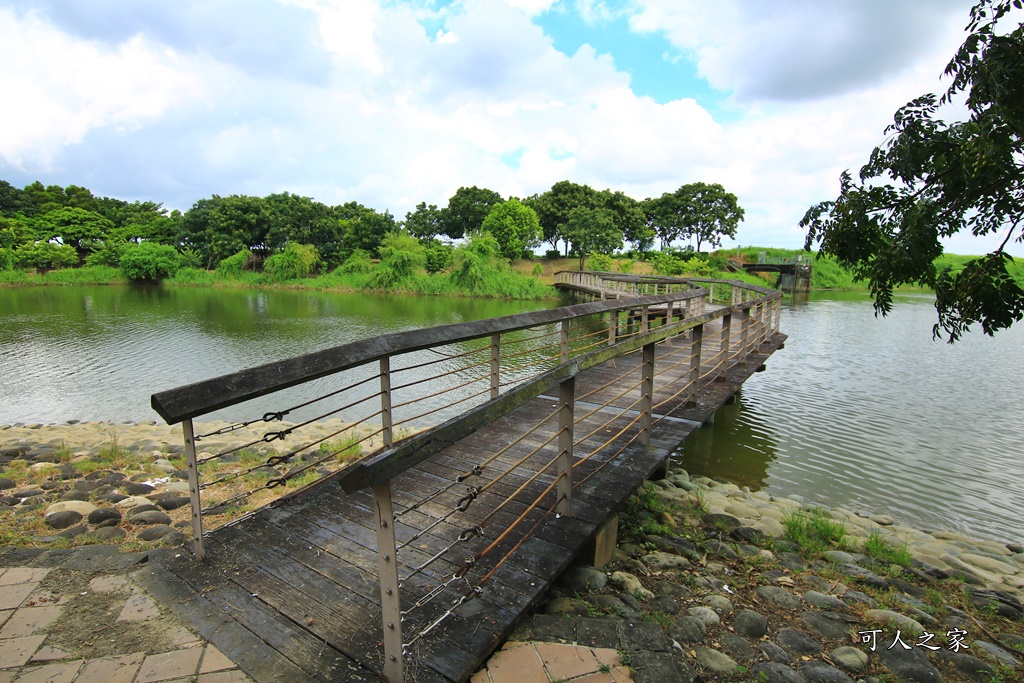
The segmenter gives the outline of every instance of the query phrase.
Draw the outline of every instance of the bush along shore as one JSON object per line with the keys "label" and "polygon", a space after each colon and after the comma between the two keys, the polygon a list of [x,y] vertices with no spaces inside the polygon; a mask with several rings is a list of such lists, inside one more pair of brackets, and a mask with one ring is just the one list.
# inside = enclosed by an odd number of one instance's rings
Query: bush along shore
{"label": "bush along shore", "polygon": [[1002,544],[942,531],[926,532],[899,525],[887,516],[863,516],[838,508],[829,510],[803,502],[798,496],[777,498],[675,469],[634,494],[619,519],[619,542],[613,562],[600,570],[580,565],[567,571],[537,613],[526,620],[511,637],[513,641],[538,640],[617,648],[638,682],[751,681],[770,683],[809,683],[982,681],[992,683],[1024,680],[1024,631],[1021,587],[1024,583],[1024,547],[1016,543]]}
{"label": "bush along shore", "polygon": [[[793,497],[777,498],[671,468],[667,477],[638,489],[620,513],[619,542],[612,564],[597,570],[581,565],[568,570],[536,613],[523,622],[510,640],[550,641],[617,649],[638,683],[672,681],[740,681],[812,683],[981,681],[992,683],[1024,680],[1024,606],[1024,546],[972,539],[954,532],[926,532],[902,526],[885,516],[864,516],[839,508],[828,510]],[[128,551],[180,546],[192,534],[180,428],[155,424],[85,424],[0,426],[0,547],[64,547],[103,543]],[[304,462],[269,468],[260,465],[271,451],[267,443],[205,465],[204,477],[245,473],[204,493],[204,506],[244,489],[258,492],[207,521],[214,523],[240,515],[339,467],[359,452],[333,443],[327,448],[346,455],[325,461],[283,487],[259,489],[269,478],[284,475]],[[201,441],[201,454],[229,450],[257,439],[263,432],[240,430]],[[339,420],[315,425],[325,436],[346,428]],[[222,424],[197,426],[209,432]]]}

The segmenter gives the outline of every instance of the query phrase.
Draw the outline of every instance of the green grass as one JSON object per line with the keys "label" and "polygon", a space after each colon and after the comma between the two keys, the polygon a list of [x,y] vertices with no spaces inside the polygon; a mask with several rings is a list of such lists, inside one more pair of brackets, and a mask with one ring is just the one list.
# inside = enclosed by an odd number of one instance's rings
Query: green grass
{"label": "green grass", "polygon": [[863,545],[862,551],[867,555],[881,560],[890,564],[894,564],[906,568],[910,567],[912,558],[906,544],[893,545],[884,540],[877,531],[872,531]]}
{"label": "green grass", "polygon": [[785,537],[798,545],[808,554],[815,555],[830,549],[841,548],[846,537],[845,525],[832,519],[825,510],[814,508],[808,510],[803,510],[793,513],[784,520]]}

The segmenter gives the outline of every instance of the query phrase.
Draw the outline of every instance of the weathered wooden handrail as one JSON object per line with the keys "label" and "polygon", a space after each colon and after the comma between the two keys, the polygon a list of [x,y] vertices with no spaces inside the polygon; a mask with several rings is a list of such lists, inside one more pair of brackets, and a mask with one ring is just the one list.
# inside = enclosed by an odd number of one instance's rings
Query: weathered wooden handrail
{"label": "weathered wooden handrail", "polygon": [[[200,559],[204,556],[199,467],[192,418],[350,369],[379,368],[376,374],[353,381],[352,387],[380,385],[355,403],[375,402],[379,409],[367,418],[377,420],[380,446],[365,458],[334,473],[346,493],[369,487],[373,494],[384,639],[384,676],[390,681],[403,681],[403,636],[394,512],[391,499],[391,480],[474,431],[557,387],[557,442],[547,448],[556,454],[547,467],[554,467],[554,512],[572,516],[574,424],[585,417],[575,417],[575,381],[583,370],[641,351],[637,406],[630,439],[650,443],[659,347],[676,358],[673,367],[689,363],[673,396],[691,396],[734,363],[741,363],[778,329],[780,292],[733,281],[587,272],[557,273],[557,281],[602,292],[600,301],[504,317],[379,336],[154,394],[151,404],[168,423],[182,422],[193,507],[193,553]],[[396,409],[477,383],[486,382],[475,405],[401,440],[394,432]],[[468,342],[484,345],[445,358],[480,357],[480,361],[439,375],[393,383],[391,376],[442,361],[395,365],[391,361],[428,349],[433,351]],[[428,395],[397,402],[392,392],[472,369],[485,374]],[[717,292],[725,303],[706,310],[706,303]],[[539,335],[502,339],[541,327]],[[267,465],[288,461],[289,456],[269,456]],[[531,347],[530,339],[549,339],[545,346]],[[526,376],[521,371],[538,365],[541,369]],[[457,405],[466,400],[455,395],[450,400]],[[707,326],[721,319],[721,330]],[[719,350],[701,352],[714,342]],[[349,390],[345,387],[313,401]],[[515,376],[502,382],[502,372]]]}

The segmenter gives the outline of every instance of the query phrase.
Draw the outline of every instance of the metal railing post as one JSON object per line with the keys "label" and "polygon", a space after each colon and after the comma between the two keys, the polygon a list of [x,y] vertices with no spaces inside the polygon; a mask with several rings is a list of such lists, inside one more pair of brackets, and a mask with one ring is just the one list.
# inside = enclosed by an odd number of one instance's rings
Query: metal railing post
{"label": "metal railing post", "polygon": [[392,448],[394,444],[390,370],[390,361],[389,357],[384,357],[379,360],[380,374],[381,400],[382,436],[385,448]]}
{"label": "metal railing post", "polygon": [[655,350],[655,343],[644,345],[642,352],[643,357],[642,364],[641,400],[639,407],[641,413],[640,428],[642,432],[641,441],[642,445],[649,445],[651,441],[654,383],[655,372],[654,367],[656,355]]}
{"label": "metal railing post", "polygon": [[728,361],[731,355],[730,349],[731,343],[731,330],[732,314],[729,312],[722,316],[722,323],[721,344],[724,361]]}
{"label": "metal railing post", "polygon": [[693,386],[692,390],[695,394],[699,389],[702,343],[704,328],[704,324],[699,324],[692,329],[691,350],[690,377],[690,381]]}
{"label": "metal railing post", "polygon": [[494,399],[498,397],[500,388],[500,333],[492,335],[491,340],[490,380],[490,398]]}
{"label": "metal railing post", "polygon": [[194,556],[201,561],[205,558],[202,524],[202,511],[200,495],[198,466],[194,435],[194,426],[191,418],[186,418],[182,422],[191,505],[193,534],[192,549]]}
{"label": "metal railing post", "polygon": [[557,461],[557,476],[561,477],[558,482],[556,492],[558,503],[555,509],[556,513],[564,515],[571,515],[572,469],[574,441],[574,411],[575,377],[571,377],[561,383],[559,389],[560,408],[559,413],[559,455]]}
{"label": "metal railing post", "polygon": [[398,568],[393,512],[389,484],[386,482],[372,487],[374,503],[377,519],[376,533],[377,537],[378,562],[381,599],[384,653],[384,678],[390,683],[404,683],[403,664],[403,642],[399,591]]}

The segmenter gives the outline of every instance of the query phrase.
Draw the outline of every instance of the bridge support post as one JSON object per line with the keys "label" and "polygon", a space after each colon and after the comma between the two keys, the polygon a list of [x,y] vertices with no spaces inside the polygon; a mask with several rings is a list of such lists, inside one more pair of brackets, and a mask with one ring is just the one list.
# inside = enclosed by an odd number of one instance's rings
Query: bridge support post
{"label": "bridge support post", "polygon": [[574,439],[574,413],[575,391],[575,377],[571,377],[561,383],[559,389],[559,400],[560,404],[559,417],[559,455],[556,462],[557,476],[561,477],[558,482],[556,492],[558,502],[555,509],[556,513],[571,516],[572,474]]}
{"label": "bridge support post", "polygon": [[386,482],[372,487],[374,505],[377,517],[377,539],[378,562],[381,599],[384,653],[384,678],[390,683],[403,683],[403,643],[398,578],[398,567],[393,512],[389,484]]}
{"label": "bridge support post", "polygon": [[192,544],[192,550],[195,557],[201,561],[205,559],[205,554],[202,525],[202,510],[201,506],[197,459],[194,435],[194,426],[191,418],[186,418],[182,422],[191,505],[193,537]]}
{"label": "bridge support post", "polygon": [[692,329],[691,352],[690,377],[690,382],[692,385],[692,393],[696,394],[700,386],[700,374],[702,343],[704,328],[704,324],[699,324]]}
{"label": "bridge support post", "polygon": [[641,412],[640,427],[642,433],[640,442],[645,446],[650,444],[651,438],[653,404],[654,382],[655,373],[654,369],[656,354],[656,345],[652,343],[644,346],[642,352],[642,368],[641,399],[639,407]]}
{"label": "bridge support post", "polygon": [[380,374],[380,384],[382,431],[382,437],[384,445],[387,449],[393,447],[393,429],[392,412],[391,389],[390,366],[389,357],[380,358],[379,364]]}
{"label": "bridge support post", "polygon": [[491,340],[490,377],[490,398],[494,399],[498,397],[500,389],[500,333],[492,335]]}

